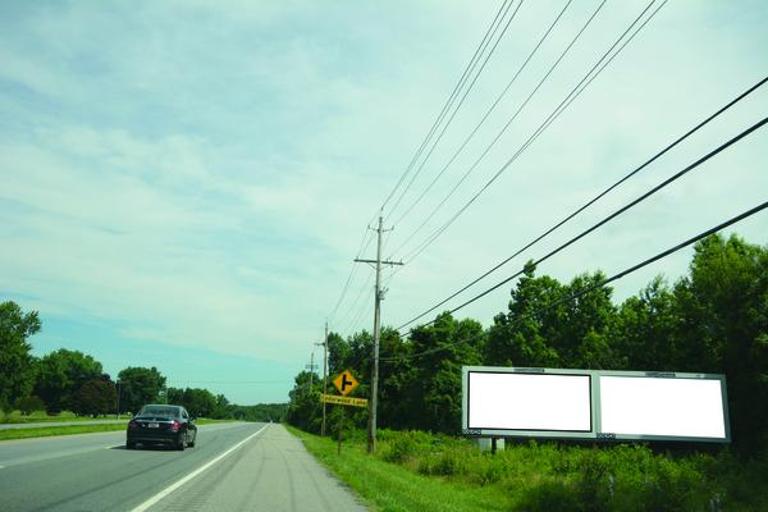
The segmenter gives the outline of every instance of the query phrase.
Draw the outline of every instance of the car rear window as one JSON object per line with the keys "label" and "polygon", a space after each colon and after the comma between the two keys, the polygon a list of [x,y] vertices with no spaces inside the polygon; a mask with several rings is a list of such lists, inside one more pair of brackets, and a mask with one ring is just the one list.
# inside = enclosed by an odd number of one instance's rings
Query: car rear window
{"label": "car rear window", "polygon": [[163,406],[144,406],[138,414],[144,416],[149,415],[153,415],[171,417],[178,417],[179,413],[179,408],[175,407]]}

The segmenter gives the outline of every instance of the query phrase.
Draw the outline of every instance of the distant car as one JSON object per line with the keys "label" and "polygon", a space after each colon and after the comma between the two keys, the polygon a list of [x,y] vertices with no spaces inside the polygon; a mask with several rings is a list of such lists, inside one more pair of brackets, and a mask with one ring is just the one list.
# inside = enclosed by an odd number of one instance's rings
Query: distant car
{"label": "distant car", "polygon": [[182,405],[149,404],[142,407],[135,417],[127,425],[126,449],[134,449],[138,443],[143,445],[158,444],[170,446],[183,451],[187,446],[194,447],[196,443],[197,428],[194,424],[194,419]]}

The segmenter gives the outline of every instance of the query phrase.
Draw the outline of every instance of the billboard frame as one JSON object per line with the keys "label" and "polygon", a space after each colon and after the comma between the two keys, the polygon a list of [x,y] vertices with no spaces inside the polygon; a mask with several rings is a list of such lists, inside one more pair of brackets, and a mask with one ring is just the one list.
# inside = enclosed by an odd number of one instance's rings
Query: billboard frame
{"label": "billboard frame", "polygon": [[[715,443],[731,443],[731,434],[726,379],[724,374],[649,371],[591,370],[531,367],[462,366],[462,433],[467,436],[478,437],[531,438],[594,441],[673,441]],[[716,380],[720,382],[725,438],[719,438],[659,435],[621,434],[602,431],[601,418],[601,398],[600,387],[601,377],[615,377],[674,378],[685,379]],[[589,376],[591,431],[538,430],[473,428],[468,428],[469,410],[469,373],[506,373],[540,375],[560,375]]]}

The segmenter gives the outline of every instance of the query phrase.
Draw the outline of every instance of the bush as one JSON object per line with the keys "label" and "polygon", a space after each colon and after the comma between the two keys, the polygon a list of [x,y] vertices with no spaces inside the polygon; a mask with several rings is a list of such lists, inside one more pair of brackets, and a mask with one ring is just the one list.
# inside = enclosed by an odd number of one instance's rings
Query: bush
{"label": "bush", "polygon": [[45,411],[45,404],[39,397],[35,396],[27,396],[29,397],[20,398],[16,400],[15,407],[22,412],[23,415],[28,415],[35,411]]}

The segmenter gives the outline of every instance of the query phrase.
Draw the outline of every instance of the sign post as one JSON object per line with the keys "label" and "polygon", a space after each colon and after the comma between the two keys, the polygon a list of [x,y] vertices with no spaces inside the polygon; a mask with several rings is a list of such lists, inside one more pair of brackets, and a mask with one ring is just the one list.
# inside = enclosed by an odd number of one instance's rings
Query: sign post
{"label": "sign post", "polygon": [[[344,370],[333,379],[333,384],[341,395],[321,394],[321,402],[324,404],[331,404],[356,407],[368,407],[368,400],[364,399],[347,396],[355,390],[359,385],[359,383],[350,370]],[[342,446],[343,434],[345,423],[345,409],[341,408],[341,417],[338,428],[338,437],[337,454],[340,455]]]}

